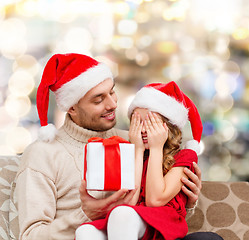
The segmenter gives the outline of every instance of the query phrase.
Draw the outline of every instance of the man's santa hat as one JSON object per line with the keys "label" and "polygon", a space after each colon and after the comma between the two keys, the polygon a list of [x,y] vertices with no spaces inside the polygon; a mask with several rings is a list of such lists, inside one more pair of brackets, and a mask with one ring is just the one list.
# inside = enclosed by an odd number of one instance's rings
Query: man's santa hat
{"label": "man's santa hat", "polygon": [[134,99],[131,103],[128,110],[128,116],[130,117],[134,109],[138,107],[141,108],[145,108],[151,111],[160,113],[160,114],[168,119],[173,124],[177,126],[182,129],[189,119],[191,125],[193,140],[187,141],[186,148],[194,150],[198,155],[200,152],[200,148],[199,144],[201,139],[202,131],[203,128],[200,116],[196,107],[192,101],[182,92],[176,83],[172,81],[166,84],[158,83],[149,84],[145,86],[137,92]]}
{"label": "man's santa hat", "polygon": [[56,54],[51,57],[45,66],[41,81],[37,91],[37,107],[40,120],[41,128],[39,132],[39,138],[44,141],[52,141],[54,138],[57,130],[53,124],[48,124],[48,119],[47,117],[49,101],[49,90],[53,91],[55,95],[58,107],[63,111],[67,111],[74,105],[91,89],[108,78],[114,79],[111,71],[107,65],[103,64],[88,56],[74,53],[68,54]]}

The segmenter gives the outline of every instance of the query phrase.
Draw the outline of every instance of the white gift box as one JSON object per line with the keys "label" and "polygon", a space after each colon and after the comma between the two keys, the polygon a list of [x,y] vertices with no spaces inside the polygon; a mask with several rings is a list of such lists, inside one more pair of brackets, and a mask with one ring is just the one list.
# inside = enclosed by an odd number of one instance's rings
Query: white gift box
{"label": "white gift box", "polygon": [[88,190],[96,190],[113,191],[125,188],[126,189],[135,189],[135,149],[134,145],[123,139],[116,136],[114,136],[108,139],[93,138],[94,140],[90,139],[90,142],[85,146],[84,159],[84,170],[83,177],[86,181]]}

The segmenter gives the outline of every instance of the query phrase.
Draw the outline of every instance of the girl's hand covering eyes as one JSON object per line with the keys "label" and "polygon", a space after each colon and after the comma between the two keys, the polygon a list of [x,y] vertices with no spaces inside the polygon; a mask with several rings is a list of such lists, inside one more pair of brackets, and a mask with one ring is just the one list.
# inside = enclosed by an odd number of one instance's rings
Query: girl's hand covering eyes
{"label": "girl's hand covering eyes", "polygon": [[143,150],[143,152],[145,148],[143,142],[141,132],[142,132],[143,122],[142,122],[139,114],[135,112],[135,113],[132,114],[132,117],[129,132],[129,138],[131,143],[135,144],[136,149],[139,148]]}
{"label": "girl's hand covering eyes", "polygon": [[149,112],[147,116],[146,115],[145,123],[144,123],[147,134],[148,140],[148,144],[150,149],[153,148],[158,148],[162,149],[164,145],[168,138],[168,128],[166,124],[161,120],[157,114]]}

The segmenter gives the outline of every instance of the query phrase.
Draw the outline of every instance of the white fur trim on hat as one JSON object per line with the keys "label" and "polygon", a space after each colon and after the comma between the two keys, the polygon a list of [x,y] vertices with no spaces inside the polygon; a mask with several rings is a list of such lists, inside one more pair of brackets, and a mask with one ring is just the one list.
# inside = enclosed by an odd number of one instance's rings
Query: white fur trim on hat
{"label": "white fur trim on hat", "polygon": [[48,125],[41,127],[38,132],[38,139],[45,142],[52,142],[54,139],[57,133],[57,131],[56,127],[52,124],[48,124]]}
{"label": "white fur trim on hat", "polygon": [[128,110],[128,116],[130,117],[134,109],[138,107],[141,108],[147,108],[148,110],[160,113],[163,116],[169,119],[171,123],[177,126],[181,129],[182,129],[188,120],[188,110],[183,104],[179,102],[174,98],[170,96],[169,96],[162,92],[152,87],[145,87],[140,90],[137,93]]}
{"label": "white fur trim on hat", "polygon": [[201,151],[199,142],[195,140],[190,140],[188,141],[187,141],[185,145],[185,149],[190,149],[196,152],[197,155],[199,155]]}
{"label": "white fur trim on hat", "polygon": [[89,68],[89,69],[70,81],[62,85],[59,89],[55,91],[56,101],[58,105],[59,108],[63,111],[68,111],[70,107],[71,107],[75,104],[91,89],[96,86],[100,83],[108,78],[114,79],[111,70],[105,64],[101,63],[91,68]]}

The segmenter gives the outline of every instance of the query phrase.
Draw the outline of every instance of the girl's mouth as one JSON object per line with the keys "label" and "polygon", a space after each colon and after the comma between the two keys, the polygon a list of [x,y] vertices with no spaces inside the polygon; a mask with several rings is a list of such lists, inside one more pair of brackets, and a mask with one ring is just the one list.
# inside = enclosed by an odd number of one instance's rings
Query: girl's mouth
{"label": "girl's mouth", "polygon": [[144,143],[148,143],[148,140],[147,135],[142,135],[143,144]]}

